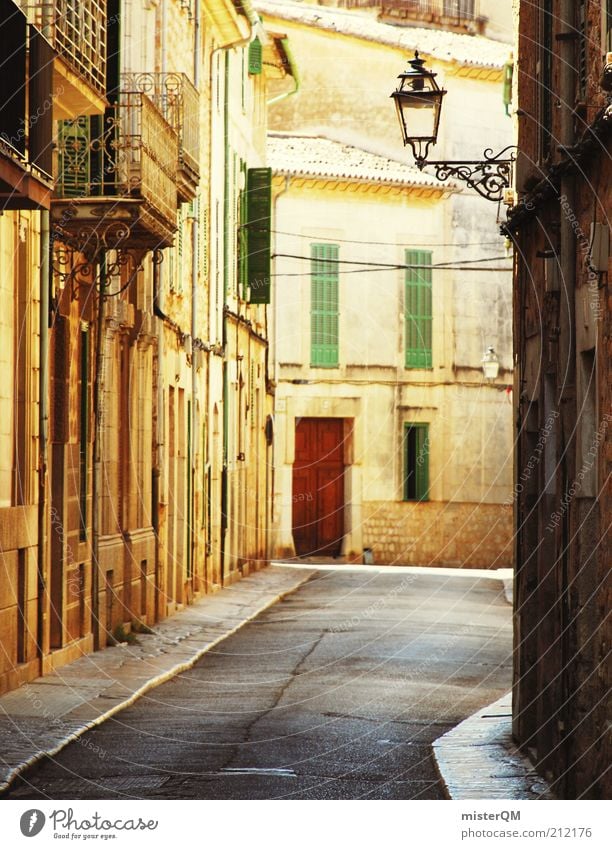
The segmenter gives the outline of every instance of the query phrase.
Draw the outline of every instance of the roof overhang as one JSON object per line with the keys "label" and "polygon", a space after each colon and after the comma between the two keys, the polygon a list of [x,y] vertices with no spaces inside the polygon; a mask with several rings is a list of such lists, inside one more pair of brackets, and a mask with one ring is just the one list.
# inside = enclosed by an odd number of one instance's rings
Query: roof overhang
{"label": "roof overhang", "polygon": [[[204,15],[212,30],[215,41],[218,47],[228,47],[245,41],[250,37],[253,25],[244,3],[237,2],[235,3],[230,0],[207,0],[203,6]],[[247,4],[250,12],[254,14],[250,3]]]}

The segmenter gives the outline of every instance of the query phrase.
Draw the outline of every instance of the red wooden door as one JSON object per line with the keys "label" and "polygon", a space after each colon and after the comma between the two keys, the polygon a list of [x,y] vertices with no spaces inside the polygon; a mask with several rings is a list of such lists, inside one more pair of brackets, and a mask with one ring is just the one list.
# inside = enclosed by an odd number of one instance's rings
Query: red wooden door
{"label": "red wooden door", "polygon": [[340,554],[344,528],[344,421],[339,419],[303,418],[296,421],[295,440],[295,460],[293,472],[293,534],[297,555],[321,554],[335,556]]}

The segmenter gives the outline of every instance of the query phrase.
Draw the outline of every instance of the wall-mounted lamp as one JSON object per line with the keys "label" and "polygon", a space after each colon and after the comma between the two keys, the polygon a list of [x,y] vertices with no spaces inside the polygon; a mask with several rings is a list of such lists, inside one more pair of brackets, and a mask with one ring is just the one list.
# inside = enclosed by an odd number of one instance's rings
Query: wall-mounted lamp
{"label": "wall-mounted lamp", "polygon": [[498,377],[500,365],[498,356],[495,352],[493,347],[490,346],[483,357],[482,364],[483,373],[486,380],[493,381]]}
{"label": "wall-mounted lamp", "polygon": [[504,191],[511,187],[512,167],[515,160],[514,152],[508,157],[503,156],[510,150],[515,150],[515,146],[508,146],[494,156],[492,149],[485,149],[483,161],[427,161],[430,145],[437,143],[442,104],[446,91],[438,86],[435,73],[425,68],[424,62],[416,50],[414,59],[409,62],[409,70],[399,75],[399,85],[391,95],[395,102],[404,145],[410,145],[418,168],[422,170],[428,164],[436,169],[436,178],[442,181],[452,178],[462,180],[488,200],[499,202],[504,199]]}

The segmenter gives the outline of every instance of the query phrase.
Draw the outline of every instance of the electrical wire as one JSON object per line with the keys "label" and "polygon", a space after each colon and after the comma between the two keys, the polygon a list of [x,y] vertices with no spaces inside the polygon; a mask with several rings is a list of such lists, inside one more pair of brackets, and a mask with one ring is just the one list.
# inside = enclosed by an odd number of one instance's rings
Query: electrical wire
{"label": "electrical wire", "polygon": [[[508,256],[497,256],[499,257],[481,258],[456,262],[447,262],[424,265],[415,264],[372,262],[357,260],[344,260],[327,258],[314,260],[327,265],[358,265],[363,270],[380,270],[421,269],[480,270],[470,267],[475,264],[507,260]],[[272,259],[281,258],[312,261],[312,256],[276,253],[271,255]],[[494,270],[511,271],[513,268],[503,268]],[[344,273],[356,273],[348,271]]]}
{"label": "electrical wire", "polygon": [[[460,247],[458,248],[477,246],[499,246],[499,240],[494,241],[480,242],[454,242],[450,243],[436,242],[425,243],[420,241],[420,246],[425,247]],[[339,243],[398,247],[397,242],[370,241],[334,238],[333,243]],[[290,236],[305,239],[309,239],[321,241],[328,241],[330,237],[314,234],[314,235],[294,233],[286,231],[272,230],[270,232],[276,235]]]}

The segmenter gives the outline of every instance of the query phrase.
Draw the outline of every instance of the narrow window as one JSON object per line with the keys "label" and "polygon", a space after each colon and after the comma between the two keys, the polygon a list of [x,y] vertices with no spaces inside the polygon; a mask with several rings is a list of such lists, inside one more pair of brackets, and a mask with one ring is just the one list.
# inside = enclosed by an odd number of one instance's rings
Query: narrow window
{"label": "narrow window", "polygon": [[88,445],[89,441],[89,370],[90,366],[89,335],[89,327],[82,324],[80,335],[80,414],[79,447],[80,476],[79,481],[79,505],[80,527],[79,534],[81,540],[85,540],[87,536],[87,510],[89,467]]}
{"label": "narrow window", "polygon": [[246,187],[247,191],[246,214],[246,247],[245,268],[250,304],[269,304],[271,296],[270,274],[271,266],[271,195],[272,173],[270,168],[252,168],[247,170]]}
{"label": "narrow window", "polygon": [[405,274],[405,368],[432,369],[432,363],[432,256],[432,251],[406,250],[405,255],[407,268]]}
{"label": "narrow window", "polygon": [[311,244],[311,365],[322,367],[337,367],[339,363],[339,282],[338,261],[339,249],[337,244]]}
{"label": "narrow window", "polygon": [[404,500],[411,501],[429,501],[429,424],[406,424],[404,435]]}
{"label": "narrow window", "polygon": [[27,641],[28,631],[27,608],[27,582],[26,553],[26,549],[19,549],[17,553],[18,557],[18,572],[17,576],[18,580],[17,592],[18,610],[17,653],[17,663],[23,663],[27,661]]}

